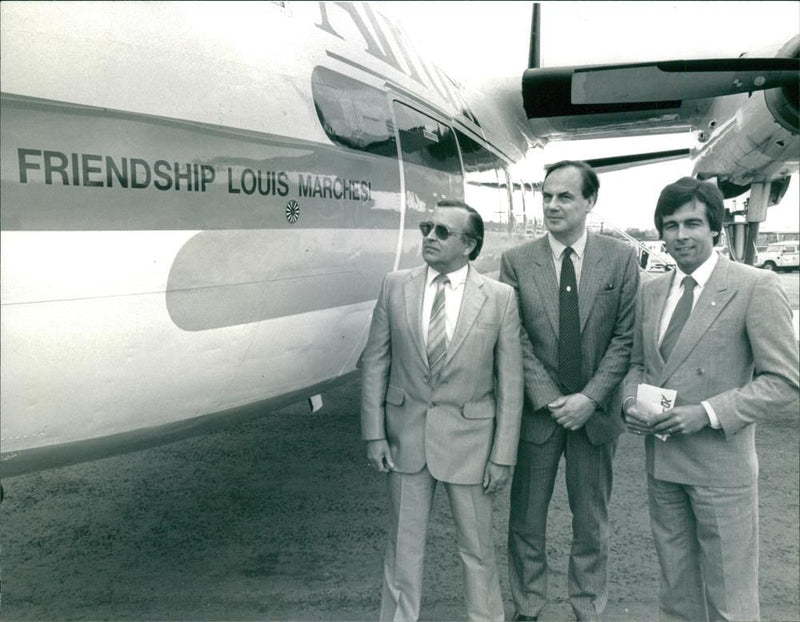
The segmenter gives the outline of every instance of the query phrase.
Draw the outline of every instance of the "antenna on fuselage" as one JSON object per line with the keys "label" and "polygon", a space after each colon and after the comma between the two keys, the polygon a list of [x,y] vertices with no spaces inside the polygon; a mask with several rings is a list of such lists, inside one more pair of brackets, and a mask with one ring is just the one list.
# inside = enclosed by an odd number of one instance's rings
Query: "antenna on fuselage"
{"label": "antenna on fuselage", "polygon": [[540,11],[541,5],[537,2],[533,3],[532,12],[531,34],[530,38],[529,57],[528,68],[536,68],[540,67]]}

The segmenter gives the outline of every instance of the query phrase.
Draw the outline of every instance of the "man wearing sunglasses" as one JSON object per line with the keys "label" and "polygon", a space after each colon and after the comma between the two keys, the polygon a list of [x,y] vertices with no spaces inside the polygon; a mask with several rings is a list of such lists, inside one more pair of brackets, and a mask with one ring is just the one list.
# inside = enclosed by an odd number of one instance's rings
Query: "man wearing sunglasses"
{"label": "man wearing sunglasses", "polygon": [[512,483],[509,528],[509,558],[511,589],[516,611],[515,620],[535,620],[547,602],[547,558],[546,527],[548,510],[561,457],[565,456],[565,477],[572,518],[572,539],[568,575],[569,601],[578,620],[599,620],[607,601],[608,507],[612,484],[612,462],[619,434],[624,430],[617,389],[628,368],[633,337],[635,301],[639,275],[634,248],[609,237],[586,232],[586,219],[597,198],[599,179],[585,162],[565,161],[549,166],[542,187],[544,219],[548,235],[503,253],[500,279],[516,288],[520,304],[525,386],[525,397],[517,465]]}
{"label": "man wearing sunglasses", "polygon": [[522,402],[522,366],[517,299],[512,288],[480,274],[468,262],[479,254],[484,233],[481,216],[464,202],[440,201],[428,221],[421,221],[423,266],[386,275],[373,314],[368,342],[363,357],[361,425],[370,466],[387,475],[390,516],[389,541],[384,560],[381,620],[415,620],[419,617],[426,531],[436,485],[441,482],[447,492],[456,527],[459,554],[462,562],[468,619],[486,621],[505,619],[496,563],[492,526],[492,501],[495,493],[508,483],[516,457]]}

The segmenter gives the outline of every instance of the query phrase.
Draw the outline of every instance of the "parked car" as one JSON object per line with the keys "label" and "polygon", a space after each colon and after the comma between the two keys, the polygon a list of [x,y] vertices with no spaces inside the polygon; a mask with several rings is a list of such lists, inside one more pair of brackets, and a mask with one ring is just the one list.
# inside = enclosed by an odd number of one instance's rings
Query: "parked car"
{"label": "parked car", "polygon": [[757,252],[755,261],[755,265],[761,268],[774,271],[785,270],[796,270],[800,269],[800,241],[794,240],[792,241],[785,241],[769,244],[764,251]]}

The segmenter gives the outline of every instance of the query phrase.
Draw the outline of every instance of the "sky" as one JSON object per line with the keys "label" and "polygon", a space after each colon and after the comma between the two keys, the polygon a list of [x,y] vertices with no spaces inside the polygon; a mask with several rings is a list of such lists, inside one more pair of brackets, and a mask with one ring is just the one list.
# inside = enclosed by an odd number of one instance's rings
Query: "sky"
{"label": "sky", "polygon": [[[785,42],[800,31],[800,1],[763,2],[685,1],[564,2],[544,1],[541,12],[541,61],[543,66],[574,65],[665,60],[736,57],[745,52],[757,52]],[[466,83],[480,75],[504,74],[519,77],[527,64],[532,2],[490,2],[474,0],[466,2],[455,1],[383,2],[376,3],[386,16],[397,15],[417,47],[459,81]],[[659,192],[667,184],[692,172],[689,159],[602,174],[600,195],[594,211],[622,228],[653,228],[652,214]],[[534,163],[549,162],[564,158],[596,157],[635,150],[643,143],[646,151],[693,145],[691,135],[664,137],[550,143],[542,154],[531,159]],[[786,195],[779,206],[771,207],[761,230],[800,230],[800,199],[798,175],[794,175]]]}

